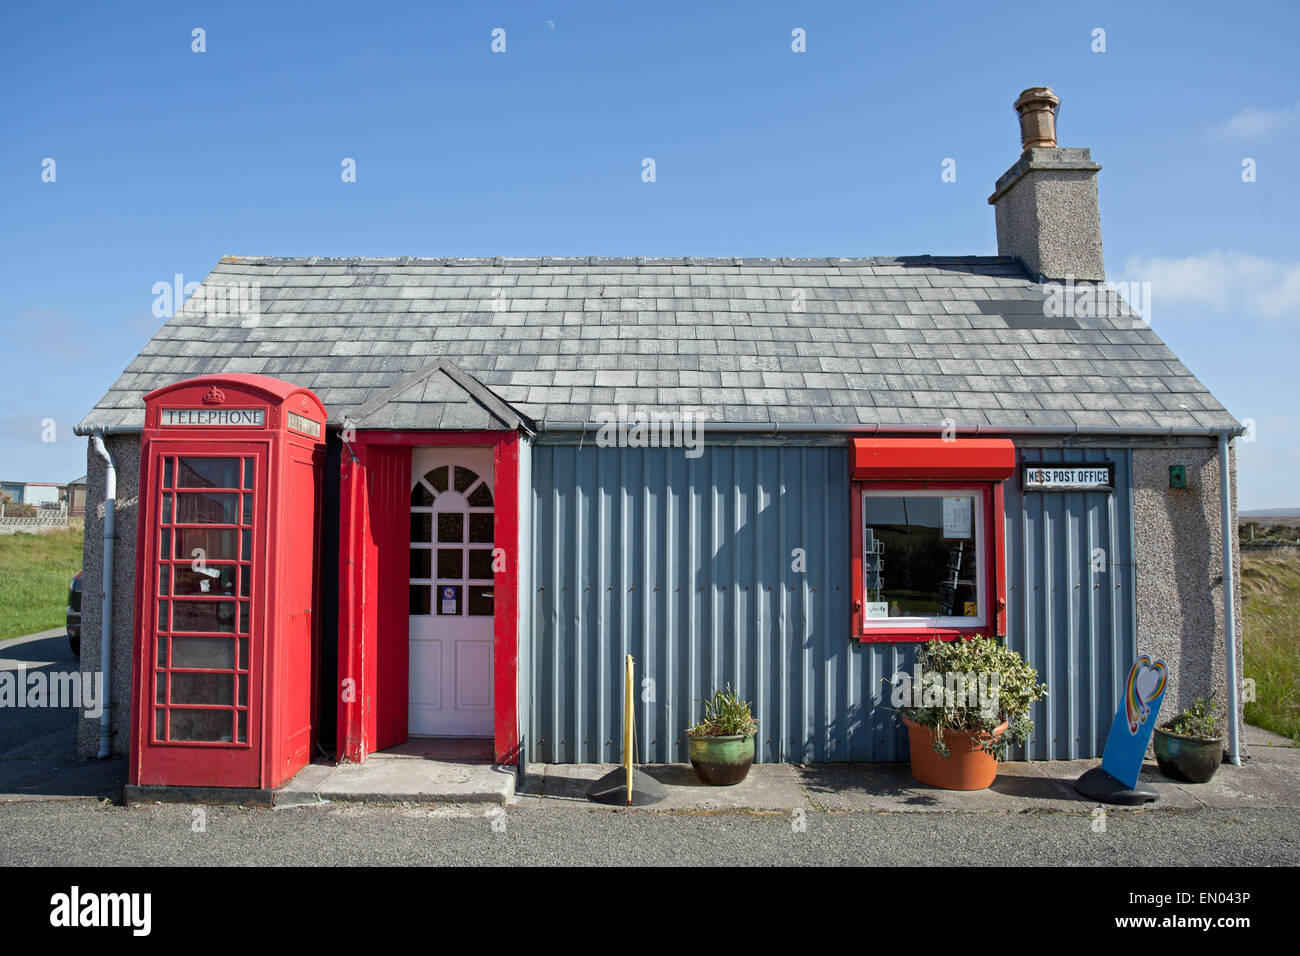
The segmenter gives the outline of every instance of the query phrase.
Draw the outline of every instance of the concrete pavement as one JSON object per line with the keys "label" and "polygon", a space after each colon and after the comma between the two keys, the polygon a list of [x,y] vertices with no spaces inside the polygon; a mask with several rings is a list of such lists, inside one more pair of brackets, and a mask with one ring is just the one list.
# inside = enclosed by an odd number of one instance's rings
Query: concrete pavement
{"label": "concrete pavement", "polygon": [[[934,789],[911,780],[907,764],[756,764],[744,782],[731,787],[702,786],[688,764],[652,765],[641,769],[664,784],[669,797],[660,804],[636,809],[640,812],[687,810],[791,811],[798,808],[823,811],[911,812],[984,812],[1077,811],[1094,805],[1075,792],[1074,780],[1100,762],[1092,760],[1002,763],[993,787],[983,791],[959,792]],[[1160,799],[1140,810],[1258,807],[1263,808],[1300,808],[1300,751],[1293,742],[1258,728],[1247,727],[1246,738],[1252,757],[1240,767],[1224,764],[1208,784],[1185,784],[1163,777],[1153,760],[1144,765],[1141,780],[1158,791]],[[538,807],[563,803],[584,803],[587,784],[614,768],[608,764],[530,765],[513,803],[520,806]],[[1140,809],[1113,807],[1115,811]]]}

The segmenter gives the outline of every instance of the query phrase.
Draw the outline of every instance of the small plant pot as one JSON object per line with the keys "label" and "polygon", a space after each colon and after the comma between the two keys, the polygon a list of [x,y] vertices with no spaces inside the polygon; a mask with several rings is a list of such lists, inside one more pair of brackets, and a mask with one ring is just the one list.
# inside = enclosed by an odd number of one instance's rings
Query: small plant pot
{"label": "small plant pot", "polygon": [[[944,739],[951,755],[946,758],[933,750],[934,730],[904,716],[903,720],[908,729],[912,777],[920,783],[943,789],[965,791],[986,789],[994,782],[997,772],[997,760],[986,750],[979,747],[968,732],[944,730]],[[991,734],[985,733],[978,735],[978,740],[989,741],[1005,732],[1008,725],[1004,722]]]}
{"label": "small plant pot", "polygon": [[1159,768],[1164,775],[1172,779],[1193,783],[1203,783],[1211,780],[1222,761],[1224,740],[1222,736],[1215,738],[1188,737],[1157,727],[1154,732],[1153,747]]}
{"label": "small plant pot", "polygon": [[753,762],[755,750],[754,735],[708,736],[697,736],[688,734],[690,763],[701,780],[708,785],[725,786],[738,784],[745,779]]}

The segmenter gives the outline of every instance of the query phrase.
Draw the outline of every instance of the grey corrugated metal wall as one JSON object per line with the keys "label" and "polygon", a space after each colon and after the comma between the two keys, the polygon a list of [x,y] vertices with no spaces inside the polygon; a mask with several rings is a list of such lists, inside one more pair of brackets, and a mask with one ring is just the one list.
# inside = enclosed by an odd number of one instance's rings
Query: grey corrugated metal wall
{"label": "grey corrugated metal wall", "polygon": [[[684,729],[701,712],[697,700],[728,681],[753,702],[760,725],[757,757],[763,761],[892,761],[906,759],[906,735],[888,705],[888,677],[912,666],[913,645],[860,644],[849,637],[849,469],[845,447],[710,444],[693,460],[678,449],[625,449],[543,443],[534,449],[532,624],[527,647],[528,705],[523,724],[529,762],[613,762],[621,759],[623,656],[631,652],[638,666],[637,759],[654,763],[686,760]],[[1060,638],[1045,640],[1062,618],[1035,616],[1030,607],[1030,661],[1065,660]],[[1082,553],[1073,547],[1036,549],[1030,557],[1029,588],[1043,582],[1036,561],[1049,560],[1048,573],[1072,573],[1063,556]],[[1015,567],[1024,539],[1017,492],[1008,487],[1008,565]],[[1037,504],[1051,515],[1076,494]],[[803,549],[805,571],[795,571],[796,549]],[[1066,756],[1055,745],[1033,756]],[[1086,676],[1075,668],[1062,672],[1070,682]],[[1110,693],[1093,687],[1093,695],[1110,702]],[[1078,657],[1078,641],[1062,644]],[[1129,560],[1127,544],[1116,559]],[[1051,727],[1065,726],[1057,714]]]}
{"label": "grey corrugated metal wall", "polygon": [[1125,449],[1024,448],[1018,456],[1022,462],[1116,463],[1114,492],[1021,492],[1019,474],[1005,485],[1007,566],[1008,642],[1037,668],[1050,694],[1034,708],[1035,732],[1028,745],[1016,754],[1034,759],[1071,759],[1100,756],[1136,646],[1136,608],[1134,588],[1131,453]]}

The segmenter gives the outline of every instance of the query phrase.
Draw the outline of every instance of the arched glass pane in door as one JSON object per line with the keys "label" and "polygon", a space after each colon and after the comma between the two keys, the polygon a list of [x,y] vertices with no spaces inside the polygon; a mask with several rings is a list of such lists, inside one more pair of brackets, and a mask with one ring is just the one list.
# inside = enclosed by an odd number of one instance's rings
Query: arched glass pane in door
{"label": "arched glass pane in door", "polygon": [[409,614],[466,617],[492,616],[493,610],[493,537],[494,503],[490,486],[477,472],[461,465],[442,465],[415,480],[411,495],[410,574],[409,579]]}

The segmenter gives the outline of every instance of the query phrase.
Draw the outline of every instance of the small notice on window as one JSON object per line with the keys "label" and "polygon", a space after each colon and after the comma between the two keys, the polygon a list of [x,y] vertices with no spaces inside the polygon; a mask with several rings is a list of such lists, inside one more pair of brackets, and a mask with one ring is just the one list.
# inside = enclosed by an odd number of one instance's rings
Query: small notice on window
{"label": "small notice on window", "polygon": [[458,588],[453,586],[445,586],[440,588],[441,602],[440,614],[445,615],[459,615]]}
{"label": "small notice on window", "polygon": [[888,602],[865,602],[863,611],[864,617],[868,619],[876,619],[889,617],[889,607]]}
{"label": "small notice on window", "polygon": [[943,537],[950,539],[969,539],[972,535],[972,499],[968,497],[944,497],[943,502]]}

